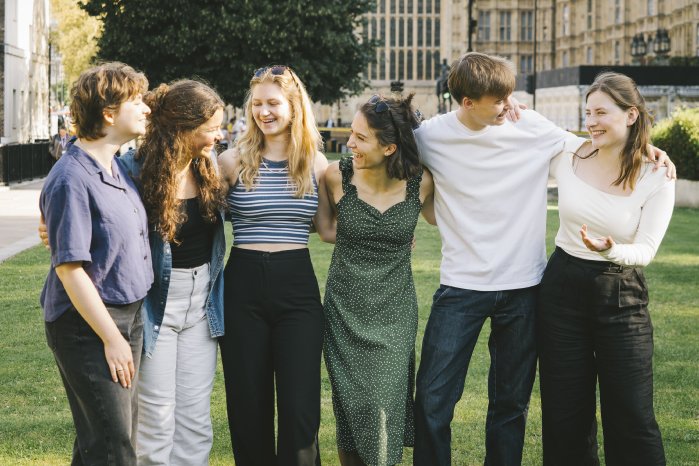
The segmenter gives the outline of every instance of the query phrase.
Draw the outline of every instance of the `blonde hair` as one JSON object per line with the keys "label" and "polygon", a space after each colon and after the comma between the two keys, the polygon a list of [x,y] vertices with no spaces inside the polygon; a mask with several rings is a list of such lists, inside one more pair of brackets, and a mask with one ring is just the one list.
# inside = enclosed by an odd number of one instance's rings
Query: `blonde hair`
{"label": "blonde hair", "polygon": [[[259,167],[262,161],[262,155],[265,144],[264,135],[253,118],[252,109],[252,92],[255,86],[269,82],[278,85],[289,104],[291,111],[291,121],[289,129],[288,169],[290,178],[295,186],[295,198],[314,193],[312,174],[315,156],[320,146],[321,139],[312,110],[310,98],[298,77],[288,66],[274,66],[258,70],[250,81],[250,88],[246,96],[245,109],[246,118],[249,123],[246,130],[238,141],[237,145],[240,156],[240,178],[247,190],[251,190],[259,173]],[[277,74],[281,67],[285,70],[281,73]]]}
{"label": "blonde hair", "polygon": [[457,61],[452,64],[448,78],[448,86],[451,94],[460,105],[465,97],[475,100],[478,100],[484,96],[491,96],[505,99],[515,90],[515,67],[509,60],[499,57],[476,52],[468,52]]}

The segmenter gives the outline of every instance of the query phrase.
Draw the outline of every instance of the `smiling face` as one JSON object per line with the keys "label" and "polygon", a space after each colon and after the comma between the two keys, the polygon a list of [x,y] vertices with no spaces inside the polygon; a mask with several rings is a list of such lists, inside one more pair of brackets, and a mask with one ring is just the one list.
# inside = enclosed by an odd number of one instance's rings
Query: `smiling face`
{"label": "smiling face", "polygon": [[212,117],[201,125],[193,132],[192,141],[192,153],[193,158],[209,156],[215,145],[222,137],[220,128],[223,117],[223,109],[219,108]]}
{"label": "smiling face", "polygon": [[284,135],[288,133],[291,122],[291,108],[288,100],[279,85],[272,82],[262,82],[253,87],[251,96],[252,114],[255,122],[265,136],[270,137]]}
{"label": "smiling face", "polygon": [[366,117],[359,110],[355,115],[351,125],[351,132],[350,137],[347,143],[347,147],[352,150],[354,168],[357,170],[375,168],[385,165],[389,158],[396,150],[396,146],[392,144],[388,146],[384,146],[379,143],[378,139],[368,124]]}
{"label": "smiling face", "polygon": [[634,106],[625,111],[618,106],[610,96],[603,92],[599,91],[595,91],[588,96],[586,104],[586,117],[585,121],[586,127],[591,137],[592,144],[596,149],[611,148],[623,148],[629,136],[630,131],[630,127],[636,120],[638,116],[638,112]]}
{"label": "smiling face", "polygon": [[127,141],[136,137],[144,135],[146,131],[147,115],[150,114],[150,108],[143,102],[141,93],[130,99],[121,103],[116,112],[112,114],[105,111],[105,118],[107,118],[107,123],[106,128],[111,128]]}
{"label": "smiling face", "polygon": [[506,120],[506,115],[510,108],[507,102],[507,98],[503,98],[486,95],[476,100],[468,98],[464,98],[464,108],[468,110],[466,113],[467,126],[473,130],[481,130],[488,126],[503,125]]}

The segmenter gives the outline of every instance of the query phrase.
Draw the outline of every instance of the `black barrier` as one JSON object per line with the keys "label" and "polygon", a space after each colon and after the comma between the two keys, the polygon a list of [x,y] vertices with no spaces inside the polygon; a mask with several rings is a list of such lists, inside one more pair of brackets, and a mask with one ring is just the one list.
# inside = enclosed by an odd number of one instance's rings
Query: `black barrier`
{"label": "black barrier", "polygon": [[0,185],[8,185],[12,183],[32,180],[45,177],[49,172],[55,162],[49,152],[49,142],[35,142],[37,143],[17,144],[11,144],[0,146]]}

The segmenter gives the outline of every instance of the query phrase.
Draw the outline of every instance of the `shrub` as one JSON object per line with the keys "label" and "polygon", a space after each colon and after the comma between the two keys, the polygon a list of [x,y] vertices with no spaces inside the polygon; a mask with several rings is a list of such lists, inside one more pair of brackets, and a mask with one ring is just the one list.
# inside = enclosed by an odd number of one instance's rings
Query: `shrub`
{"label": "shrub", "polygon": [[666,151],[677,167],[678,178],[699,181],[699,108],[680,109],[673,112],[672,117],[661,121],[652,128],[651,135],[652,144]]}

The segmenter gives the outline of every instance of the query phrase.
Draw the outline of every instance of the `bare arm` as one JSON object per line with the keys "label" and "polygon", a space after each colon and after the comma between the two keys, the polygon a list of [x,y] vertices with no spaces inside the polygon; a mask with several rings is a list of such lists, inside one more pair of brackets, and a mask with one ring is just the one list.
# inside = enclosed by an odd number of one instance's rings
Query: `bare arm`
{"label": "bare arm", "polygon": [[324,154],[318,153],[316,157],[315,166],[314,166],[318,188],[318,208],[313,220],[314,226],[322,241],[330,243],[335,243],[336,237],[336,218],[334,214],[333,205],[327,185],[326,176],[327,178],[328,161]]}
{"label": "bare arm", "polygon": [[431,174],[427,168],[423,168],[423,174],[420,189],[420,196],[422,204],[421,212],[424,219],[430,224],[436,226],[437,224],[434,209],[434,182]]}
{"label": "bare arm", "polygon": [[236,148],[223,151],[218,157],[218,163],[220,175],[223,182],[230,188],[234,187],[237,182],[240,171],[240,163],[239,154]]}
{"label": "bare arm", "polygon": [[102,301],[93,283],[83,268],[81,263],[75,262],[68,262],[57,266],[55,270],[58,277],[61,281],[72,303],[88,324],[103,341],[105,356],[113,381],[118,382],[125,388],[131,388],[131,382],[135,375],[135,368],[130,346],[121,334]]}

